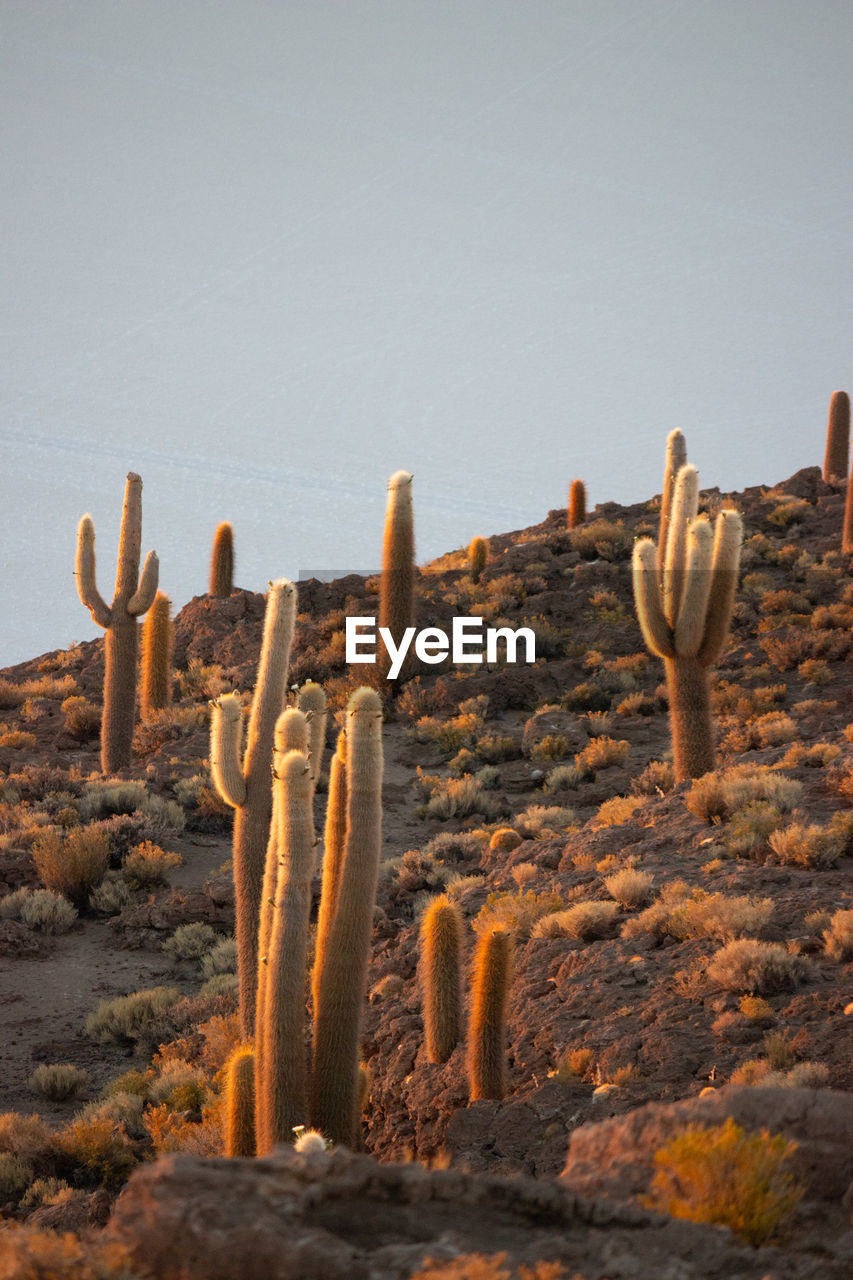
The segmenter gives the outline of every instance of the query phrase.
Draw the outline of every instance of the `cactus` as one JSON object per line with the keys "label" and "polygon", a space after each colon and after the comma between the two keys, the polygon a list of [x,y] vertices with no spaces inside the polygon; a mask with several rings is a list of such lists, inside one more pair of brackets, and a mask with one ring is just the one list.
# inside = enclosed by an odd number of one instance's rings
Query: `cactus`
{"label": "cactus", "polygon": [[170,618],[170,599],[163,592],[158,591],[143,624],[140,694],[140,708],[142,717],[147,718],[151,713],[169,707],[171,700],[172,625]]}
{"label": "cactus", "polygon": [[327,714],[327,699],[322,686],[312,681],[307,681],[298,692],[298,707],[305,715],[309,725],[310,735],[309,761],[311,774],[312,794],[315,790],[321,770],[325,745]]}
{"label": "cactus", "polygon": [[584,482],[579,479],[574,479],[570,487],[567,514],[568,530],[573,530],[584,522],[586,518],[586,492]]}
{"label": "cactus", "polygon": [[[414,622],[415,563],[414,558],[414,528],[412,494],[412,475],[400,470],[390,478],[384,530],[380,586],[379,625],[389,629],[396,645],[399,645],[404,633]],[[386,677],[390,666],[390,658],[383,648],[376,670],[382,677]]]}
{"label": "cactus", "polygon": [[241,762],[242,705],[236,693],[223,696],[212,706],[210,758],[213,781],[222,799],[235,809],[233,846],[240,1013],[244,1037],[251,1037],[255,1013],[259,916],[272,806],[270,779],[276,722],[284,704],[290,651],[294,632],[296,609],[296,589],[293,583],[282,578],[271,584],[267,602],[260,659],[248,728],[247,745]]}
{"label": "cactus", "polygon": [[847,479],[842,535],[842,553],[847,554],[853,554],[853,473]]}
{"label": "cactus", "polygon": [[229,522],[221,522],[217,528],[214,538],[211,560],[209,594],[216,597],[229,597],[233,589],[233,528]]}
{"label": "cactus", "polygon": [[334,916],[345,847],[347,812],[346,751],[346,732],[341,729],[337,740],[336,751],[331,761],[324,838],[324,848],[321,895],[318,912],[314,967],[312,973],[312,991],[315,1019],[318,1005],[318,994],[322,979],[323,963],[327,954],[329,933]]}
{"label": "cactus", "polygon": [[828,417],[825,456],[823,467],[823,480],[828,483],[841,483],[847,478],[849,458],[850,420],[850,398],[846,391],[834,391],[831,397]]}
{"label": "cactus", "polygon": [[148,552],[141,575],[139,571],[142,513],[141,499],[142,479],[134,473],[129,473],[126,480],[115,589],[112,604],[108,606],[100,594],[96,583],[95,532],[91,515],[85,514],[79,523],[75,571],[79,596],[97,624],[105,629],[105,667],[104,700],[101,737],[101,769],[107,775],[130,765],[136,706],[137,619],[149,609],[157,593],[159,565],[155,551]]}
{"label": "cactus", "polygon": [[272,917],[266,971],[263,1016],[256,1027],[256,1043],[262,1045],[256,1128],[258,1153],[267,1154],[275,1144],[292,1140],[294,1127],[306,1123],[308,1107],[307,1062],[305,1039],[306,1004],[305,999],[306,960],[311,902],[311,882],[314,865],[314,832],[311,808],[312,790],[309,762],[304,752],[292,750],[278,763],[274,785],[279,794],[275,805],[278,833],[276,841],[280,867]]}
{"label": "cactus", "polygon": [[317,960],[321,970],[316,1002],[312,1097],[312,1125],[337,1144],[352,1146],[357,1133],[359,1045],[381,844],[383,756],[381,735],[382,717],[381,701],[375,690],[361,687],[351,698],[348,705],[346,759],[347,791],[347,822],[345,851],[338,884],[334,914],[322,955],[318,949]]}
{"label": "cactus", "polygon": [[664,661],[669,697],[669,710],[676,779],[697,778],[715,768],[714,739],[707,671],[718,659],[727,638],[733,609],[743,531],[742,519],[736,511],[727,508],[719,512],[713,533],[707,516],[698,517],[698,473],[689,463],[678,471],[668,511],[660,519],[669,533],[662,573],[658,567],[660,551],[650,539],[640,539],[634,547],[634,588],[636,609],[644,639],[650,651]]}
{"label": "cactus", "polygon": [[226,1065],[224,1095],[224,1153],[228,1158],[252,1157],[256,1154],[255,1135],[255,1105],[253,1052],[250,1046],[240,1046],[233,1052]]}
{"label": "cactus", "polygon": [[435,899],[423,914],[421,926],[421,976],[423,992],[423,1015],[428,1061],[442,1064],[448,1059],[460,1038],[461,1010],[460,968],[463,933],[463,923],[460,909],[444,896]]}
{"label": "cactus", "polygon": [[478,583],[487,562],[489,553],[489,543],[485,538],[477,536],[473,539],[468,549],[471,573],[471,579],[474,584]]}
{"label": "cactus", "polygon": [[686,444],[683,434],[678,428],[669,433],[666,444],[665,460],[657,550],[657,567],[662,572],[668,541],[671,509],[676,478],[682,466],[687,463]]}
{"label": "cactus", "polygon": [[491,929],[482,934],[476,947],[473,965],[472,996],[468,1042],[469,1099],[503,1099],[505,1092],[505,1069],[506,1011],[511,973],[513,944],[511,935],[503,929]]}

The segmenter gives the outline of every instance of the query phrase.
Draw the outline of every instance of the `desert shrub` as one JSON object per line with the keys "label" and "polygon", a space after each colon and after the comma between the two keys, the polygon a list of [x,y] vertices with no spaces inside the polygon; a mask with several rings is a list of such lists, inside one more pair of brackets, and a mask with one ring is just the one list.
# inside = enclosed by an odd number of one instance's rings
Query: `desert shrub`
{"label": "desert shrub", "polygon": [[531,1265],[521,1264],[515,1270],[508,1266],[506,1253],[488,1255],[480,1253],[457,1254],[452,1260],[437,1261],[431,1257],[426,1257],[416,1273],[412,1273],[410,1280],[566,1280],[566,1274],[561,1262],[540,1260]]}
{"label": "desert shrub", "polygon": [[18,1226],[3,1234],[3,1275],[18,1280],[141,1280],[141,1274],[132,1263],[129,1250],[123,1245],[88,1239],[82,1241],[70,1233],[60,1234],[50,1230],[39,1230],[26,1226]]}
{"label": "desert shrub", "polygon": [[708,977],[726,990],[752,994],[770,993],[795,987],[811,973],[811,966],[803,957],[792,954],[779,944],[764,942],[751,938],[741,938],[726,943],[711,959],[707,968]]}
{"label": "desert shrub", "polygon": [[11,730],[6,726],[0,724],[0,746],[12,749],[30,749],[36,746],[37,740],[34,734],[21,730]]}
{"label": "desert shrub", "polygon": [[21,904],[20,911],[20,918],[27,927],[40,932],[55,935],[67,932],[73,925],[77,917],[77,910],[67,899],[48,890],[38,890],[28,894]]}
{"label": "desert shrub", "polygon": [[423,847],[423,851],[439,861],[454,863],[478,861],[485,843],[485,833],[468,831],[460,832],[442,832],[431,838]]}
{"label": "desert shrub", "polygon": [[674,769],[671,763],[660,761],[650,761],[643,771],[632,781],[631,788],[632,793],[642,795],[664,794],[672,790],[675,785],[675,776]]}
{"label": "desert shrub", "polygon": [[533,930],[531,937],[544,938],[570,937],[587,942],[606,936],[610,931],[619,910],[618,903],[611,901],[580,901],[565,909],[554,911],[540,919]]}
{"label": "desert shrub", "polygon": [[500,781],[500,776],[499,771],[495,766],[487,765],[479,769],[474,776],[476,780],[484,790],[494,790],[498,789]]}
{"label": "desert shrub", "polygon": [[201,956],[201,971],[204,978],[209,979],[217,975],[237,973],[237,960],[236,941],[234,937],[221,937]]}
{"label": "desert shrub", "polygon": [[758,744],[763,747],[771,746],[790,741],[797,737],[798,730],[795,722],[790,716],[782,712],[770,712],[757,718],[750,728],[754,731]]}
{"label": "desert shrub", "polygon": [[813,744],[797,743],[793,744],[778,762],[778,767],[783,768],[806,767],[820,768],[832,763],[842,754],[840,746],[826,742],[818,742]]}
{"label": "desert shrub", "polygon": [[768,838],[785,820],[780,809],[767,801],[755,801],[734,813],[721,835],[721,839],[733,854],[745,856],[754,856],[766,850]]}
{"label": "desert shrub", "polygon": [[685,799],[688,810],[707,823],[724,818],[758,800],[768,801],[785,811],[794,807],[802,792],[802,784],[797,780],[773,771],[767,766],[740,764],[725,770],[708,773],[693,783]]}
{"label": "desert shrub", "polygon": [[218,698],[221,694],[230,690],[232,684],[226,677],[222,667],[217,664],[205,664],[199,657],[191,657],[185,669],[177,673],[180,695],[182,699],[197,700],[212,700]]}
{"label": "desert shrub", "polygon": [[783,1220],[791,1215],[804,1192],[783,1166],[797,1146],[780,1134],[773,1137],[765,1130],[749,1134],[729,1117],[724,1124],[705,1129],[694,1125],[655,1152],[655,1175],[644,1203],[651,1208],[678,1218],[726,1226],[751,1244],[758,1245],[767,1240]]}
{"label": "desert shrub", "polygon": [[539,742],[535,744],[530,755],[535,759],[553,761],[564,757],[569,754],[570,748],[569,740],[564,735],[550,734],[542,738]]}
{"label": "desert shrub", "polygon": [[171,1110],[200,1110],[206,1101],[209,1090],[204,1074],[199,1067],[192,1065],[183,1058],[170,1058],[161,1063],[158,1073],[150,1085],[149,1098],[152,1103],[159,1105],[165,1103]]}
{"label": "desert shrub", "polygon": [[487,794],[481,782],[470,774],[458,779],[435,779],[435,785],[424,809],[424,817],[444,819],[465,817],[477,813],[487,818],[496,816],[500,810],[500,805],[495,798]]}
{"label": "desert shrub", "polygon": [[601,804],[593,820],[593,826],[597,828],[615,826],[620,825],[630,820],[634,813],[643,803],[643,798],[638,796],[615,796]]}
{"label": "desert shrub", "polygon": [[578,825],[578,818],[572,809],[559,806],[530,805],[515,817],[514,824],[519,832],[527,838],[548,838],[562,834],[568,829]]}
{"label": "desert shrub", "polygon": [[560,704],[563,709],[577,712],[590,711],[606,711],[610,709],[611,697],[599,685],[591,681],[585,681],[575,686],[561,697]]}
{"label": "desert shrub", "polygon": [[708,894],[700,888],[691,889],[685,882],[677,880],[665,886],[658,900],[623,926],[623,937],[634,937],[647,933],[659,939],[668,936],[680,941],[692,938],[707,937],[728,941],[744,935],[760,933],[766,926],[773,912],[772,899],[753,899],[747,895],[730,897],[721,893]]}
{"label": "desert shrub", "polygon": [[199,993],[200,997],[209,998],[222,996],[229,998],[233,997],[236,1002],[239,995],[239,979],[236,972],[223,973],[212,974],[200,987]]}
{"label": "desert shrub", "polygon": [[594,1064],[594,1050],[584,1047],[566,1051],[561,1057],[553,1074],[559,1078],[569,1080],[586,1078],[591,1072]]}
{"label": "desert shrub", "polygon": [[521,938],[529,936],[539,918],[560,909],[565,905],[557,893],[528,890],[522,892],[493,892],[488,895],[485,903],[472,923],[475,932],[479,934],[495,929],[506,929]]}
{"label": "desert shrub", "polygon": [[82,741],[87,741],[99,734],[101,727],[101,708],[83,696],[73,695],[62,702],[61,707],[67,732],[73,737]]}
{"label": "desert shrub", "polygon": [[21,1207],[33,1209],[43,1205],[59,1203],[71,1189],[64,1179],[54,1177],[36,1178],[26,1190],[20,1201]]}
{"label": "desert shrub", "polygon": [[633,909],[643,905],[649,898],[654,877],[650,874],[632,867],[626,867],[604,878],[604,884],[609,894],[626,909]]}
{"label": "desert shrub", "polygon": [[161,986],[142,990],[108,1001],[103,1001],[88,1017],[86,1023],[87,1034],[99,1043],[137,1041],[149,1042],[164,1038],[171,1028],[169,1013],[180,998],[177,988]]}
{"label": "desert shrub", "polygon": [[620,716],[631,716],[635,715],[650,716],[656,712],[656,703],[652,696],[641,691],[637,691],[629,694],[616,705],[616,714]]}
{"label": "desert shrub", "polygon": [[9,709],[20,706],[29,698],[51,698],[56,700],[65,698],[77,692],[76,682],[71,676],[57,677],[46,675],[36,679],[28,679],[18,685],[6,679],[0,680],[0,708]]}
{"label": "desert shrub", "polygon": [[89,905],[91,909],[101,914],[109,916],[119,914],[133,899],[133,891],[131,886],[118,872],[108,871],[100,885],[90,894]]}
{"label": "desert shrub", "polygon": [[200,961],[205,954],[210,951],[217,939],[217,934],[212,927],[202,922],[193,922],[178,927],[169,938],[162,943],[161,950],[177,959],[196,960]]}
{"label": "desert shrub", "polygon": [[473,774],[478,764],[478,759],[475,753],[467,748],[462,748],[448,763],[448,767],[452,775],[459,778],[466,773]]}
{"label": "desert shrub", "polygon": [[197,1123],[172,1110],[165,1103],[148,1109],[145,1114],[145,1126],[156,1153],[161,1154],[179,1151],[204,1157],[221,1155],[223,1143],[222,1134],[222,1122],[216,1107],[207,1108],[203,1111],[201,1123]]}
{"label": "desert shrub", "polygon": [[122,874],[133,887],[141,889],[148,889],[165,883],[167,871],[182,863],[181,855],[174,852],[166,851],[148,839],[135,846],[127,854],[122,865]]}
{"label": "desert shrub", "polygon": [[35,1069],[29,1079],[29,1087],[51,1102],[60,1102],[76,1097],[88,1086],[90,1076],[87,1071],[72,1064],[43,1064]]}
{"label": "desert shrub", "polygon": [[124,781],[117,779],[106,779],[87,783],[80,801],[81,820],[86,821],[108,817],[117,814],[130,814],[141,807],[147,795],[146,789],[143,783],[135,781]]}
{"label": "desert shrub", "polygon": [[548,794],[556,794],[576,788],[584,779],[586,775],[584,771],[574,764],[560,765],[549,771],[541,789]]}
{"label": "desert shrub", "polygon": [[39,1169],[51,1165],[55,1152],[53,1137],[47,1127],[37,1114],[23,1115],[16,1112],[8,1112],[0,1116],[0,1153],[7,1153],[18,1157]]}
{"label": "desert shrub", "polygon": [[810,683],[819,684],[831,683],[833,676],[831,670],[825,661],[818,659],[807,659],[798,666],[798,673],[803,680]]}
{"label": "desert shrub", "polygon": [[23,887],[0,898],[0,919],[12,919],[19,920],[22,906],[33,893],[30,889]]}
{"label": "desert shrub", "polygon": [[539,872],[537,867],[534,863],[526,862],[520,862],[511,868],[511,874],[514,881],[519,889],[523,889],[538,877]]}
{"label": "desert shrub", "polygon": [[109,854],[108,840],[103,833],[81,826],[64,833],[55,828],[47,829],[37,837],[32,846],[32,855],[36,869],[46,888],[62,894],[78,907],[86,905],[91,891],[103,878],[108,866]]}
{"label": "desert shrub", "polygon": [[32,1166],[18,1156],[4,1152],[0,1154],[0,1204],[12,1200],[17,1200],[22,1194],[33,1179],[34,1173]]}
{"label": "desert shrub", "polygon": [[478,738],[474,745],[475,754],[482,760],[488,763],[497,763],[501,761],[516,758],[521,755],[521,745],[519,741],[508,735],[500,735],[488,734]]}
{"label": "desert shrub", "polygon": [[150,754],[168,742],[178,741],[206,724],[208,717],[206,708],[191,706],[183,707],[171,706],[151,712],[136,725],[133,736],[132,747],[135,754],[142,757]]}
{"label": "desert shrub", "polygon": [[741,997],[738,1006],[740,1012],[752,1022],[762,1025],[770,1024],[775,1018],[774,1011],[767,1001],[760,997],[746,995]]}
{"label": "desert shrub", "polygon": [[602,518],[600,518],[579,526],[570,533],[571,546],[585,560],[603,559],[609,561],[615,561],[627,558],[630,554],[632,543],[632,537],[621,522],[615,523]]}
{"label": "desert shrub", "polygon": [[459,714],[459,715],[443,721],[433,716],[424,716],[417,721],[412,733],[416,741],[424,743],[433,743],[444,753],[450,754],[464,747],[472,748],[478,731],[482,726],[482,717],[475,713]]}
{"label": "desert shrub", "polygon": [[848,841],[848,834],[838,822],[827,826],[794,822],[771,833],[768,837],[768,844],[774,856],[773,860],[783,865],[796,865],[808,867],[832,866],[844,852]]}
{"label": "desert shrub", "polygon": [[451,873],[449,868],[437,861],[432,855],[420,850],[407,850],[393,867],[394,888],[395,896],[417,893],[424,890],[435,892],[443,889]]}
{"label": "desert shrub", "polygon": [[853,910],[849,909],[837,911],[832,915],[827,928],[823,931],[824,947],[826,953],[829,958],[841,962],[853,959]]}
{"label": "desert shrub", "polygon": [[106,1116],[93,1115],[76,1117],[60,1130],[56,1138],[59,1148],[100,1185],[107,1187],[117,1187],[123,1183],[137,1162],[136,1150],[123,1126],[115,1123]]}
{"label": "desert shrub", "polygon": [[593,773],[611,766],[624,764],[630,752],[630,744],[625,740],[618,741],[608,737],[598,737],[592,739],[582,751],[575,755],[575,764],[586,773]]}
{"label": "desert shrub", "polygon": [[610,711],[599,710],[589,712],[582,718],[585,729],[591,738],[607,735],[614,726],[614,718]]}

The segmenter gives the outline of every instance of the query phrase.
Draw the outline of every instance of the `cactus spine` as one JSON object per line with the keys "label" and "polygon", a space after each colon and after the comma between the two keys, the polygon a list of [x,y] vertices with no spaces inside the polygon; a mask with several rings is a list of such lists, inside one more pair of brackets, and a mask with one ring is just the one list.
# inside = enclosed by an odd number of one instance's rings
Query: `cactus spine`
{"label": "cactus spine", "polygon": [[850,395],[844,391],[834,391],[831,397],[828,417],[823,477],[826,483],[839,483],[844,481],[848,474],[850,427]]}
{"label": "cactus spine", "polygon": [[567,516],[568,527],[570,531],[582,524],[586,518],[586,492],[584,482],[579,479],[574,479],[570,487]]}
{"label": "cactus spine", "polygon": [[236,914],[235,929],[237,943],[241,1022],[244,1036],[252,1036],[256,997],[258,931],[263,879],[272,807],[270,779],[276,721],[284,705],[290,651],[294,632],[296,609],[296,587],[288,579],[281,579],[271,584],[266,607],[262,646],[244,756],[240,758],[242,709],[238,695],[228,694],[214,703],[211,722],[211,770],[214,782],[222,798],[235,809],[233,848]]}
{"label": "cactus spine", "polygon": [[701,776],[715,767],[714,739],[707,671],[717,661],[727,638],[733,609],[743,531],[742,519],[736,511],[727,508],[719,512],[713,532],[706,516],[697,517],[698,497],[698,473],[688,464],[682,466],[672,487],[670,509],[660,517],[668,537],[662,572],[659,568],[660,550],[650,539],[639,539],[634,548],[634,589],[636,609],[645,642],[652,653],[664,660],[668,688],[670,724],[677,781]]}
{"label": "cactus spine", "polygon": [[476,947],[473,966],[472,1003],[469,1023],[468,1068],[470,1099],[502,1099],[505,1093],[506,1059],[506,1011],[511,973],[513,944],[511,935],[504,930],[495,929],[483,932]]}
{"label": "cactus spine", "polygon": [[318,993],[322,982],[323,963],[328,952],[328,937],[334,917],[345,847],[347,814],[346,733],[342,729],[338,736],[335,754],[331,760],[325,825],[321,896],[319,904],[315,948],[315,961],[312,974],[312,994],[314,1009],[316,1036],[316,1018],[319,999]]}
{"label": "cactus spine", "polygon": [[[406,629],[414,624],[414,591],[415,587],[414,530],[412,491],[412,475],[404,471],[399,471],[390,477],[383,539],[382,570],[380,584],[379,625],[389,629],[396,645],[399,645]],[[390,666],[390,659],[383,649],[378,660],[377,671],[385,678]]]}
{"label": "cactus spine", "polygon": [[229,522],[221,522],[217,528],[214,538],[211,559],[209,594],[218,597],[229,597],[233,589],[233,566],[234,562],[233,541],[233,528]]}
{"label": "cactus spine", "polygon": [[430,1062],[441,1063],[447,1061],[460,1038],[461,1014],[461,956],[463,933],[463,922],[459,907],[442,896],[433,901],[424,913],[421,926],[421,978],[423,994],[423,1011],[427,1056]]}
{"label": "cactus spine", "polygon": [[471,573],[471,579],[474,584],[478,583],[487,562],[489,553],[489,543],[484,537],[475,537],[470,544],[468,551]]}
{"label": "cactus spine", "polygon": [[312,1125],[336,1143],[352,1147],[357,1133],[359,1044],[381,843],[381,796],[383,765],[381,732],[382,718],[381,700],[375,690],[361,687],[351,698],[348,706],[346,760],[347,784],[347,821],[345,851],[336,896],[335,909],[323,954],[316,955],[320,970],[315,1017],[314,1061],[312,1087]]}
{"label": "cactus spine", "polygon": [[314,831],[311,805],[312,789],[309,764],[305,753],[293,749],[278,763],[274,786],[280,792],[275,806],[278,829],[277,845],[280,867],[271,924],[262,1020],[258,1024],[255,1039],[263,1045],[257,1111],[257,1148],[264,1155],[277,1143],[292,1140],[294,1126],[306,1123],[308,1107],[306,1036],[306,959],[311,901],[311,881],[314,864]]}
{"label": "cactus spine", "polygon": [[256,1155],[255,1134],[255,1106],[253,1053],[251,1047],[245,1046],[236,1049],[230,1057],[226,1069],[224,1096],[224,1153],[228,1158],[252,1157]]}
{"label": "cactus spine", "polygon": [[95,532],[91,515],[85,514],[79,523],[75,571],[79,596],[97,624],[105,629],[105,675],[103,716],[101,738],[101,768],[104,773],[113,773],[130,765],[136,703],[137,619],[149,609],[157,592],[159,563],[155,552],[149,551],[140,576],[142,509],[141,501],[142,479],[134,473],[129,473],[126,480],[114,598],[108,606],[99,592],[96,581]]}
{"label": "cactus spine", "polygon": [[143,623],[140,704],[142,717],[147,718],[151,713],[169,707],[171,700],[172,625],[170,618],[170,599],[163,592],[158,591]]}

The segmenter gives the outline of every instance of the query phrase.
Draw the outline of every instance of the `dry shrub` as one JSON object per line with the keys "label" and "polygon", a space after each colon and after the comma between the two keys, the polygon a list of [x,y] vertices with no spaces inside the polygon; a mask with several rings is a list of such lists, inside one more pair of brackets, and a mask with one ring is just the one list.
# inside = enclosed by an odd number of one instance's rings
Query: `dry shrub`
{"label": "dry shrub", "polygon": [[0,1153],[0,1204],[10,1201],[17,1201],[32,1181],[34,1176],[34,1171],[31,1165],[17,1156],[9,1153]]}
{"label": "dry shrub", "polygon": [[605,878],[604,885],[610,895],[626,909],[633,909],[645,904],[650,896],[653,877],[650,873],[644,872],[631,867],[626,867]]}
{"label": "dry shrub", "polygon": [[81,1115],[70,1122],[56,1135],[59,1148],[100,1185],[107,1187],[117,1187],[123,1183],[137,1162],[137,1152],[123,1125],[115,1122],[106,1116],[94,1114],[89,1116]]}
{"label": "dry shrub", "polygon": [[36,746],[37,740],[34,734],[21,730],[11,730],[6,726],[0,725],[0,746],[12,749],[31,749]]}
{"label": "dry shrub", "polygon": [[[490,796],[484,788],[482,781],[471,775],[465,775],[461,778],[428,778],[431,793],[427,802],[423,809],[423,816],[445,820],[479,814],[486,818],[496,817],[500,810],[501,806],[494,796]],[[421,775],[423,782],[427,781],[426,775]]]}
{"label": "dry shrub", "polygon": [[600,517],[573,530],[570,535],[571,547],[586,560],[600,559],[614,561],[625,559],[630,555],[633,539],[621,522],[614,523]]}
{"label": "dry shrub", "polygon": [[774,1011],[767,1001],[760,997],[750,996],[742,996],[738,1005],[739,1010],[742,1015],[758,1025],[770,1025],[775,1019]]}
{"label": "dry shrub", "polygon": [[6,679],[0,680],[0,708],[9,709],[20,706],[29,698],[42,698],[63,699],[77,692],[77,684],[71,676],[55,677],[45,675],[40,678],[26,680],[18,685]]}
{"label": "dry shrub", "polygon": [[824,948],[827,956],[831,959],[841,962],[853,959],[853,910],[849,909],[836,911],[831,917],[828,926],[823,932]]}
{"label": "dry shrub", "polygon": [[630,751],[630,744],[624,740],[616,740],[609,737],[598,737],[591,740],[583,750],[575,755],[575,764],[587,774],[596,772],[615,765],[623,765],[627,759]]}
{"label": "dry shrub", "polygon": [[815,768],[824,767],[836,760],[841,754],[841,748],[836,744],[825,742],[812,743],[814,744],[794,743],[778,762],[779,768],[811,767]]}
{"label": "dry shrub", "polygon": [[507,827],[500,827],[493,832],[489,842],[489,848],[492,851],[505,852],[510,852],[523,842],[522,837],[513,828]]}
{"label": "dry shrub", "polygon": [[671,763],[660,761],[650,761],[643,771],[632,781],[631,788],[632,793],[640,795],[664,795],[675,787],[675,776],[674,769]]}
{"label": "dry shrub", "polygon": [[749,1134],[729,1117],[724,1124],[705,1129],[694,1125],[655,1152],[655,1173],[648,1196],[643,1199],[646,1206],[678,1218],[726,1226],[751,1244],[758,1245],[770,1238],[780,1223],[792,1214],[804,1192],[784,1167],[797,1145],[781,1135],[771,1136],[766,1130]]}
{"label": "dry shrub", "polygon": [[751,938],[742,938],[727,942],[711,959],[707,968],[708,977],[726,990],[750,994],[774,992],[793,988],[810,975],[812,966],[802,957],[792,954],[779,944],[759,941]]}
{"label": "dry shrub", "polygon": [[635,812],[644,803],[643,796],[630,796],[624,797],[616,796],[602,803],[593,819],[593,828],[617,826],[629,821]]}
{"label": "dry shrub", "polygon": [[746,856],[757,856],[767,851],[768,838],[785,820],[780,809],[767,801],[756,801],[733,814],[721,837],[729,851],[737,855]]}
{"label": "dry shrub", "polygon": [[53,1138],[49,1130],[36,1113],[26,1116],[13,1111],[0,1115],[0,1152],[17,1156],[38,1169],[46,1169],[51,1165],[55,1154],[55,1148]]}
{"label": "dry shrub", "polygon": [[562,1055],[553,1074],[559,1079],[567,1081],[578,1079],[583,1079],[591,1074],[594,1063],[594,1051],[590,1048],[584,1048],[571,1049]]}
{"label": "dry shrub", "polygon": [[169,707],[150,712],[146,719],[137,724],[133,736],[132,745],[134,753],[143,757],[150,754],[168,742],[177,741],[206,725],[208,717],[207,710],[201,707],[190,706],[186,707]]}
{"label": "dry shrub", "polygon": [[750,727],[755,733],[759,746],[766,747],[792,741],[797,735],[798,731],[796,723],[790,716],[782,712],[771,712],[759,717]]}
{"label": "dry shrub", "polygon": [[525,838],[543,839],[560,835],[568,829],[578,825],[578,817],[571,808],[556,806],[530,805],[515,817],[514,823],[516,827]]}
{"label": "dry shrub", "polygon": [[82,827],[63,833],[54,827],[46,830],[37,837],[32,846],[32,855],[36,869],[46,888],[62,894],[78,907],[85,906],[92,890],[100,883],[107,869],[109,858],[109,843],[107,837],[101,832]]}
{"label": "dry shrub", "polygon": [[566,909],[553,912],[540,919],[530,935],[535,938],[552,938],[569,937],[585,941],[590,941],[604,937],[610,933],[619,908],[617,902],[607,901],[588,901],[576,903]]}
{"label": "dry shrub", "polygon": [[181,864],[182,858],[180,854],[164,850],[150,840],[146,840],[132,848],[125,857],[122,868],[123,876],[134,888],[149,889],[165,883],[167,871]]}
{"label": "dry shrub", "polygon": [[157,1154],[180,1152],[203,1157],[219,1156],[223,1154],[223,1126],[219,1108],[216,1104],[203,1110],[201,1121],[190,1119],[187,1115],[173,1110],[165,1103],[146,1110],[144,1118],[145,1127]]}
{"label": "dry shrub", "polygon": [[72,1064],[44,1064],[36,1068],[29,1079],[29,1086],[49,1101],[60,1102],[77,1097],[88,1085],[90,1077],[87,1071]]}
{"label": "dry shrub", "polygon": [[539,936],[534,927],[540,918],[561,909],[565,905],[557,893],[549,892],[536,893],[533,889],[516,893],[491,892],[471,925],[478,935],[496,929],[508,930],[518,937]]}
{"label": "dry shrub", "polygon": [[769,834],[768,843],[774,856],[773,860],[783,865],[795,865],[809,867],[824,867],[833,865],[844,854],[849,838],[848,833],[840,823],[834,822],[827,826],[796,822]]}
{"label": "dry shrub", "polygon": [[123,1245],[95,1240],[81,1240],[69,1233],[63,1234],[16,1225],[10,1226],[3,1236],[3,1276],[20,1280],[141,1280],[141,1275],[132,1264],[128,1249]]}
{"label": "dry shrub", "polygon": [[555,794],[576,788],[586,777],[586,771],[575,764],[558,765],[549,772],[543,784],[543,790],[548,794]]}
{"label": "dry shrub", "polygon": [[177,988],[161,986],[142,990],[108,1001],[102,1001],[88,1017],[86,1023],[87,1034],[100,1043],[137,1041],[154,1042],[165,1038],[173,1028],[169,1015],[181,996]]}
{"label": "dry shrub", "polygon": [[479,1253],[458,1254],[450,1260],[438,1261],[430,1256],[425,1258],[421,1267],[411,1275],[410,1280],[564,1280],[566,1274],[561,1262],[540,1260],[529,1266],[520,1263],[516,1269],[508,1264],[506,1253],[487,1255]]}
{"label": "dry shrub", "polygon": [[82,741],[87,741],[100,734],[101,724],[101,708],[83,696],[75,695],[64,700],[61,705],[66,729],[71,736]]}
{"label": "dry shrub", "polygon": [[708,773],[694,782],[685,799],[688,809],[703,821],[710,823],[718,819],[723,819],[758,800],[769,801],[783,811],[794,807],[802,792],[802,783],[763,766],[740,764],[725,770]]}

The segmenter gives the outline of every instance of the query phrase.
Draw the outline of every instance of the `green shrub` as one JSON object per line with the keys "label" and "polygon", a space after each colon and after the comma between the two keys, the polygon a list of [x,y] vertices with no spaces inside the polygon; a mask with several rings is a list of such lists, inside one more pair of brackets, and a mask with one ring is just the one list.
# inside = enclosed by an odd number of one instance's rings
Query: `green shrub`
{"label": "green shrub", "polygon": [[170,1030],[169,1013],[180,998],[178,988],[161,986],[142,990],[108,1001],[103,1001],[88,1017],[86,1023],[87,1034],[99,1043],[144,1041],[149,1042],[165,1037]]}
{"label": "green shrub", "polygon": [[538,920],[531,936],[539,938],[550,938],[569,937],[586,941],[590,941],[607,936],[619,911],[618,903],[611,901],[583,901],[575,903],[568,908],[545,915]]}
{"label": "green shrub", "polygon": [[45,1064],[38,1067],[29,1078],[29,1087],[51,1102],[61,1102],[78,1096],[88,1085],[90,1077],[87,1071],[72,1064]]}
{"label": "green shrub", "polygon": [[19,1199],[33,1179],[34,1173],[32,1166],[14,1154],[4,1152],[0,1154],[0,1204],[7,1201]]}
{"label": "green shrub", "polygon": [[20,918],[27,927],[40,932],[56,935],[67,932],[73,925],[77,918],[77,910],[66,898],[47,890],[38,890],[28,894],[20,907]]}
{"label": "green shrub", "polygon": [[170,937],[163,943],[161,949],[177,959],[200,960],[211,950],[217,940],[216,932],[207,923],[195,922],[178,927]]}

